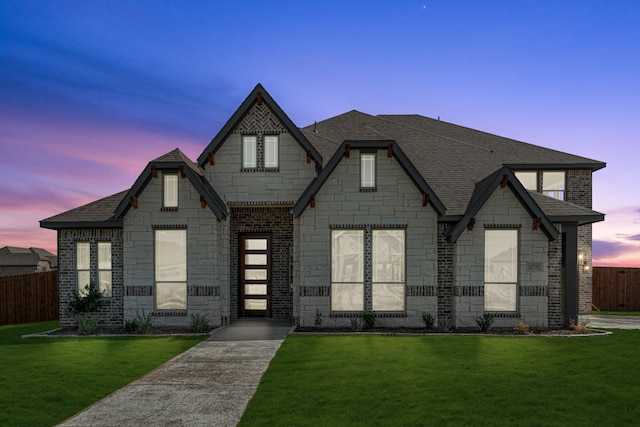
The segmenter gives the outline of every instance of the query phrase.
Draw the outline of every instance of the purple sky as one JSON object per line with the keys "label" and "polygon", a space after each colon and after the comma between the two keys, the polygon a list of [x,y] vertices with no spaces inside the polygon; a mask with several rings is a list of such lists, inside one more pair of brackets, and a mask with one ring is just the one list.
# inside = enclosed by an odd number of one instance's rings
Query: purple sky
{"label": "purple sky", "polygon": [[635,142],[640,134],[640,2],[625,0],[561,0],[303,1],[66,1],[0,1],[0,246],[39,246],[56,252],[55,231],[40,229],[37,221],[130,187],[148,161],[178,147],[194,160],[259,81],[299,127],[354,109],[371,114],[418,114],[607,162],[607,168],[594,174],[594,209],[606,213],[606,222],[594,225],[594,265],[640,266],[640,156]]}

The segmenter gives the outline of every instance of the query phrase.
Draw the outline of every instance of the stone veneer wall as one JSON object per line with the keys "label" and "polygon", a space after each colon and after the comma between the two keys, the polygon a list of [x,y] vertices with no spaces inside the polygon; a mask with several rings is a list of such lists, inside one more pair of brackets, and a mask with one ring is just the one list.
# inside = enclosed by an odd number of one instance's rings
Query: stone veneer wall
{"label": "stone veneer wall", "polygon": [[[512,328],[519,320],[530,325],[547,324],[548,296],[548,239],[541,230],[532,230],[532,219],[509,188],[497,188],[476,216],[473,231],[465,230],[456,242],[454,253],[455,285],[454,290],[455,328],[477,328],[476,319],[485,312],[484,307],[484,248],[485,228],[506,229],[519,229],[519,276],[517,313],[496,313],[494,327]],[[529,269],[530,264],[540,265],[540,269]]]}
{"label": "stone veneer wall", "polygon": [[123,234],[122,229],[63,229],[58,231],[58,250],[59,312],[60,326],[65,327],[75,326],[75,320],[65,312],[72,297],[73,291],[77,289],[76,259],[76,242],[90,242],[90,279],[92,283],[98,284],[97,253],[97,243],[102,242],[110,242],[112,246],[112,297],[102,299],[104,303],[99,313],[102,324],[109,326],[121,326],[123,322]]}
{"label": "stone veneer wall", "polygon": [[[437,237],[438,231],[437,216],[431,205],[424,207],[422,195],[394,158],[388,158],[386,149],[377,151],[376,165],[377,183],[375,191],[361,191],[359,179],[360,173],[360,152],[352,149],[349,157],[344,157],[315,197],[315,207],[309,206],[295,222],[294,275],[294,285],[296,305],[294,315],[299,326],[314,326],[317,310],[322,316],[322,325],[328,327],[348,327],[352,324],[350,318],[361,313],[331,312],[331,228],[397,228],[405,230],[406,266],[406,304],[404,312],[382,312],[377,314],[377,325],[385,327],[423,327],[421,318],[423,311],[438,315],[438,250]],[[370,304],[371,293],[365,283],[365,304]]]}
{"label": "stone veneer wall", "polygon": [[[209,207],[202,207],[199,194],[193,187],[187,178],[178,178],[178,209],[163,209],[162,173],[156,178],[152,178],[138,198],[138,209],[130,208],[124,219],[123,235],[124,239],[123,251],[124,255],[124,320],[134,319],[138,313],[153,313],[156,318],[154,323],[159,326],[187,326],[193,313],[206,315],[212,326],[227,323],[230,314],[227,301],[229,297],[228,274],[229,270],[228,221],[218,221]],[[155,297],[155,233],[156,229],[187,229],[187,310],[156,310]]]}
{"label": "stone veneer wall", "polygon": [[239,266],[238,262],[239,250],[238,236],[242,233],[271,233],[271,319],[291,320],[293,315],[293,296],[290,281],[290,252],[293,241],[293,224],[291,212],[292,204],[281,206],[262,206],[256,205],[231,207],[231,268],[230,272],[231,282],[231,317],[237,320],[239,313]]}

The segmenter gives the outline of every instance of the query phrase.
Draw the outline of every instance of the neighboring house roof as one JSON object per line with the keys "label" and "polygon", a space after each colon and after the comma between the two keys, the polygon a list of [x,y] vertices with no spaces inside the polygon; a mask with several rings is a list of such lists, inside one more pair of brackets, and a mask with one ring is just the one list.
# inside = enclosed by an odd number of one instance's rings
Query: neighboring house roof
{"label": "neighboring house roof", "polygon": [[289,118],[264,88],[261,84],[257,84],[254,89],[209,144],[198,158],[197,164],[204,167],[208,160],[209,153],[215,154],[241,120],[254,104],[259,101],[265,103],[277,116],[289,132],[303,149],[309,154],[316,164],[318,168],[322,166],[322,158],[320,154],[295,124]]}
{"label": "neighboring house roof", "polygon": [[539,227],[551,241],[558,238],[558,231],[545,213],[534,200],[529,191],[526,190],[512,172],[509,167],[503,166],[476,184],[474,191],[464,214],[460,220],[446,231],[445,235],[450,242],[455,242],[495,191],[500,186],[508,186],[532,218],[540,221]]}
{"label": "neighboring house roof", "polygon": [[425,181],[395,141],[389,140],[353,141],[344,141],[331,158],[320,174],[305,190],[293,207],[293,213],[296,217],[302,214],[308,205],[311,199],[320,189],[340,162],[345,156],[346,149],[387,149],[389,153],[393,156],[401,167],[420,191],[439,216],[443,215],[445,208],[436,194]]}
{"label": "neighboring house roof", "polygon": [[40,221],[41,228],[55,229],[82,228],[122,228],[122,220],[115,218],[114,214],[115,210],[118,205],[126,195],[128,190],[100,199],[96,201],[65,212]]}
{"label": "neighboring house roof", "polygon": [[115,218],[121,219],[131,207],[131,199],[140,195],[150,180],[153,178],[154,170],[180,170],[180,173],[184,173],[184,177],[188,179],[206,203],[206,204],[216,216],[218,220],[225,219],[229,214],[224,202],[211,186],[204,175],[204,171],[200,168],[178,149],[176,149],[150,162],[145,169],[140,175],[132,187],[121,201],[115,210]]}
{"label": "neighboring house roof", "polygon": [[424,179],[433,189],[447,208],[446,215],[455,220],[464,214],[477,183],[504,165],[514,168],[558,168],[569,169],[584,168],[594,170],[602,168],[605,163],[505,138],[416,115],[396,115],[372,116],[355,110],[300,129],[318,149],[325,159],[336,150],[343,140],[355,140],[387,139],[396,141]]}
{"label": "neighboring house roof", "polygon": [[53,268],[57,267],[57,256],[47,250],[40,248],[24,248],[8,246],[0,248],[0,267],[33,267],[35,269],[40,261],[47,261]]}

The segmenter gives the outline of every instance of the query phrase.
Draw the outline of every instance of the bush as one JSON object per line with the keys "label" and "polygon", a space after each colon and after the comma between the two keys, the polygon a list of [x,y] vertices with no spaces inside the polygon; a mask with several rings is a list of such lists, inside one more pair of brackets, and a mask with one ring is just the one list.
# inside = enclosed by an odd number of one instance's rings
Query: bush
{"label": "bush", "polygon": [[365,330],[373,330],[375,326],[376,320],[376,314],[373,312],[365,312],[363,313],[362,314],[362,325]]}
{"label": "bush", "polygon": [[577,322],[573,319],[569,319],[569,327],[573,332],[581,334],[586,333],[588,328],[589,322],[587,321],[579,321]]}
{"label": "bush", "polygon": [[443,332],[451,332],[453,329],[451,322],[445,319],[438,321],[438,329]]}
{"label": "bush", "polygon": [[536,324],[535,328],[535,332],[539,334],[545,332],[546,332],[547,329],[545,325],[543,324]]}
{"label": "bush", "polygon": [[478,326],[483,333],[488,333],[494,321],[494,317],[493,314],[489,313],[484,313],[483,315],[479,316],[476,320],[476,322]]}
{"label": "bush", "polygon": [[362,329],[362,322],[361,318],[357,317],[352,317],[351,319],[350,317],[351,325],[351,330],[355,332],[357,331],[361,331]]}
{"label": "bush", "polygon": [[428,312],[422,312],[422,320],[424,324],[426,329],[431,330],[435,329],[435,323],[436,321],[435,316]]}
{"label": "bush", "polygon": [[146,315],[143,309],[141,315],[138,311],[134,321],[137,327],[135,332],[142,334],[149,334],[152,332],[153,328],[154,317],[151,313]]}
{"label": "bush", "polygon": [[314,323],[315,327],[317,327],[318,328],[322,326],[323,316],[317,307],[317,309],[316,310]]}
{"label": "bush", "polygon": [[525,335],[529,333],[530,331],[530,327],[526,324],[520,321],[514,328],[514,332],[519,335]]}
{"label": "bush", "polygon": [[138,325],[136,319],[131,319],[133,320],[128,320],[126,321],[124,326],[127,333],[137,333],[138,329]]}
{"label": "bush", "polygon": [[74,290],[71,299],[68,304],[67,313],[73,316],[83,313],[93,313],[99,310],[103,306],[102,295],[95,285],[91,284],[92,285],[86,285],[81,292]]}
{"label": "bush", "polygon": [[89,335],[94,334],[97,330],[99,323],[99,317],[97,314],[85,313],[78,313],[74,317],[78,326],[79,331],[81,335]]}
{"label": "bush", "polygon": [[207,315],[197,314],[192,314],[191,319],[189,323],[189,329],[194,333],[201,333],[206,332],[210,329],[209,321],[206,316]]}

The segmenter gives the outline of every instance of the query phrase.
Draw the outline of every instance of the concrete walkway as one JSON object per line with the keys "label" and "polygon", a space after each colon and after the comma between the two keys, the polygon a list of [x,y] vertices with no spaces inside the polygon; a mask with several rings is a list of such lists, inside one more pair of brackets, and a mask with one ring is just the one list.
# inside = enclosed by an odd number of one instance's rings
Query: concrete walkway
{"label": "concrete walkway", "polygon": [[64,422],[60,426],[236,426],[271,360],[291,329],[293,324],[284,322],[247,320],[235,322],[230,326],[218,330],[208,339],[186,351],[143,377],[120,389]]}
{"label": "concrete walkway", "polygon": [[589,322],[589,327],[594,328],[617,329],[640,329],[640,316],[627,316],[605,315],[580,315],[579,320],[585,320]]}

